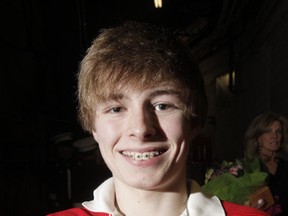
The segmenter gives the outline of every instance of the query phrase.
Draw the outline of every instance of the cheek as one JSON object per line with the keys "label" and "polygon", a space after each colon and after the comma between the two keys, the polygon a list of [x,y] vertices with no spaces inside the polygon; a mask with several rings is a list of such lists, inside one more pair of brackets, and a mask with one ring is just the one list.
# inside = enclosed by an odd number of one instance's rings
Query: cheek
{"label": "cheek", "polygon": [[117,142],[117,138],[116,134],[117,130],[112,126],[111,125],[101,124],[101,122],[99,122],[99,124],[95,126],[96,131],[92,133],[95,139],[98,143],[101,154],[106,164],[110,169],[111,166],[111,158],[113,154],[114,146],[115,146]]}
{"label": "cheek", "polygon": [[185,140],[190,140],[192,135],[192,130],[188,121],[183,117],[179,118],[175,118],[167,119],[166,121],[160,122],[162,130],[166,133],[165,134],[169,140],[176,142],[181,142]]}
{"label": "cheek", "polygon": [[257,140],[258,143],[260,147],[263,146],[263,139],[261,135]]}
{"label": "cheek", "polygon": [[267,141],[268,138],[264,135],[263,135],[259,137],[258,140],[259,146],[261,147],[266,145]]}
{"label": "cheek", "polygon": [[101,121],[101,119],[99,119],[95,125],[95,132],[93,132],[93,135],[94,137],[102,148],[105,148],[114,144],[115,138],[116,140],[119,133],[119,128],[117,125],[109,123],[110,122],[105,121]]}

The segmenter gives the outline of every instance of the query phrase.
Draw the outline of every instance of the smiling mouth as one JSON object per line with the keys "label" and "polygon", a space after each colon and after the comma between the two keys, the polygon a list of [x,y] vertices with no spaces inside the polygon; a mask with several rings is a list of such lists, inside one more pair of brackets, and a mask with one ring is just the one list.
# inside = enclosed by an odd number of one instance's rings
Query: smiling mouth
{"label": "smiling mouth", "polygon": [[156,157],[163,154],[167,149],[163,149],[161,150],[145,152],[138,152],[122,151],[121,154],[123,155],[130,158],[131,159],[138,161],[142,161],[151,159],[152,158]]}

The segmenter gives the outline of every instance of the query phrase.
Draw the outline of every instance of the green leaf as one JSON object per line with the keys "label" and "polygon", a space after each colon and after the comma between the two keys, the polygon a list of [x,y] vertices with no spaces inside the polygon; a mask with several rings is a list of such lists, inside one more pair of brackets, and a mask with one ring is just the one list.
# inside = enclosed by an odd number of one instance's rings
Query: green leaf
{"label": "green leaf", "polygon": [[[224,173],[205,183],[202,187],[203,192],[208,193],[206,194],[214,195],[218,196],[221,200],[229,201],[234,203],[243,204],[248,200],[248,196],[261,186],[265,185],[265,180],[267,176],[267,172],[260,172],[260,165],[259,160],[253,158],[253,159],[245,161],[244,174],[240,177],[236,177],[229,173]],[[226,161],[224,161],[224,164],[230,164]],[[237,159],[236,162],[237,164]]]}

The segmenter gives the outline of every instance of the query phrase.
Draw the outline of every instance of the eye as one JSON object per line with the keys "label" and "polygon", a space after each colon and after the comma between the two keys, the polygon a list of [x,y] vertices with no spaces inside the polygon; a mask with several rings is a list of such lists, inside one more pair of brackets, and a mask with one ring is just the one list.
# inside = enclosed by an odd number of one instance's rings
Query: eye
{"label": "eye", "polygon": [[113,107],[109,109],[108,108],[108,113],[109,113],[113,114],[122,112],[124,108],[120,107]]}
{"label": "eye", "polygon": [[174,106],[167,104],[162,103],[160,104],[156,104],[154,107],[156,111],[162,111],[170,109],[175,108]]}
{"label": "eye", "polygon": [[273,135],[275,133],[270,129],[269,128],[266,132],[267,135]]}
{"label": "eye", "polygon": [[282,135],[282,130],[278,129],[274,131],[275,130],[269,129],[265,132],[267,135],[272,135],[277,134],[278,135]]}

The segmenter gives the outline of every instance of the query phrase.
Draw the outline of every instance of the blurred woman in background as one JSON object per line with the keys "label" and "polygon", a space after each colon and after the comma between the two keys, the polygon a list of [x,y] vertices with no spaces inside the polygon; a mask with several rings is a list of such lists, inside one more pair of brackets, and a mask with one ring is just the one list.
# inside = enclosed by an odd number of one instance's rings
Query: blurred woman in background
{"label": "blurred woman in background", "polygon": [[274,215],[288,215],[288,170],[287,151],[287,138],[288,134],[287,127],[287,122],[286,118],[278,114],[270,112],[259,114],[253,121],[252,121],[247,130],[244,137],[245,157],[248,158],[258,157],[260,161],[261,166],[261,170],[267,172],[268,174],[266,181],[275,199],[276,203],[280,204],[282,212]]}

